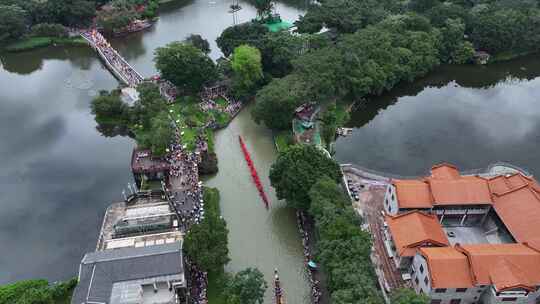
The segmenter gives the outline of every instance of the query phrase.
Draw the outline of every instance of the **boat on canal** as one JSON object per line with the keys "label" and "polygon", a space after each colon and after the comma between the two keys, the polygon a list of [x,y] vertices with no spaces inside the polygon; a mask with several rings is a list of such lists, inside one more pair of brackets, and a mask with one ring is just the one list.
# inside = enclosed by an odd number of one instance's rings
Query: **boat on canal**
{"label": "boat on canal", "polygon": [[267,210],[269,207],[269,201],[259,177],[252,160],[249,152],[241,136],[239,136],[239,142],[246,161],[251,172],[252,179],[259,193],[259,194],[263,201]]}
{"label": "boat on canal", "polygon": [[281,285],[277,268],[274,271],[274,292],[275,304],[285,304],[283,289]]}

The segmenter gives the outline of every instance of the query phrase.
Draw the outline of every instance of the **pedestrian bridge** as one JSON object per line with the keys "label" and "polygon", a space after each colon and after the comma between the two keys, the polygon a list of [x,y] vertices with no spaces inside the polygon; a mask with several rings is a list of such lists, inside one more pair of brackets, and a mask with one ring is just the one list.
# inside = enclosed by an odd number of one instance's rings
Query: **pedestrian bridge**
{"label": "pedestrian bridge", "polygon": [[96,29],[82,31],[80,34],[96,51],[104,61],[106,65],[116,77],[128,86],[134,88],[141,83],[144,79],[111,45]]}

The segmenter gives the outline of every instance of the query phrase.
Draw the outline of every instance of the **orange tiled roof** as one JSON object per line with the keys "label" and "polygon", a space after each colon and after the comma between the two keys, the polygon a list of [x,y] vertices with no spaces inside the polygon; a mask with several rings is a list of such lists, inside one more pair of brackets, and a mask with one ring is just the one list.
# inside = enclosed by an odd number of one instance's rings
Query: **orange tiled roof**
{"label": "orange tiled roof", "polygon": [[398,252],[399,256],[414,256],[417,249],[422,246],[434,246],[438,247],[445,246],[449,246],[449,242],[436,216],[417,211],[411,211],[413,212],[406,213],[396,216],[386,216],[385,219],[387,223]]}
{"label": "orange tiled roof", "polygon": [[492,204],[488,183],[485,179],[475,176],[461,176],[457,168],[448,164],[441,164],[433,167],[431,171],[431,176],[422,179],[400,180],[393,180],[393,183],[396,188],[398,202],[400,208],[407,208],[411,209],[418,208],[430,208],[435,205],[463,205]]}
{"label": "orange tiled roof", "polygon": [[483,285],[489,285],[493,284],[497,290],[502,290],[514,287],[533,288],[540,283],[540,253],[523,244],[478,244],[476,245],[457,245],[456,249],[466,255],[473,275],[473,280],[476,284]]}
{"label": "orange tiled roof", "polygon": [[431,284],[432,288],[468,288],[473,286],[473,284],[469,264],[466,256],[458,251],[453,247],[425,247],[419,249],[419,253],[426,259],[431,280]]}
{"label": "orange tiled roof", "polygon": [[428,179],[433,198],[434,198],[434,205],[463,205],[486,204],[491,204],[491,195],[489,190],[488,183],[485,179],[475,176],[460,176],[453,179],[440,179],[430,178]]}
{"label": "orange tiled roof", "polygon": [[393,183],[396,188],[396,194],[398,203],[400,208],[431,208],[433,204],[433,200],[429,186],[426,182],[419,180],[393,180]]}
{"label": "orange tiled roof", "polygon": [[540,198],[538,193],[531,187],[526,185],[499,194],[494,194],[494,209],[516,241],[521,242],[527,242],[528,240],[540,237]]}
{"label": "orange tiled roof", "polygon": [[456,179],[460,177],[460,172],[459,174],[458,168],[453,165],[445,163],[441,163],[432,167],[431,172],[431,177],[434,179]]}

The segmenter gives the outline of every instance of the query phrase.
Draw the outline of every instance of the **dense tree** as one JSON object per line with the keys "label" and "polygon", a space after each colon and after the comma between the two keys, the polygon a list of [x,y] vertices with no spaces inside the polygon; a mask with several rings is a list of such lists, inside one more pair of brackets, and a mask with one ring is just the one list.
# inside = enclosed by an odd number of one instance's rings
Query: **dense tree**
{"label": "dense tree", "polygon": [[314,50],[322,48],[330,44],[328,37],[325,35],[311,35],[307,34],[299,35],[294,35],[286,31],[275,32],[267,33],[262,41],[257,46],[261,51],[263,67],[264,71],[275,77],[281,77],[285,76],[291,72],[293,68],[292,64],[293,60],[306,53]]}
{"label": "dense tree", "polygon": [[377,283],[370,257],[371,249],[370,235],[359,228],[361,220],[353,209],[349,200],[334,179],[323,177],[314,184],[309,192],[309,197],[311,201],[310,215],[315,219],[317,232],[320,236],[318,243],[318,258],[328,278],[328,287],[332,303],[338,303],[343,304],[355,303],[383,304],[382,298],[377,290]]}
{"label": "dense tree", "polygon": [[228,280],[224,292],[227,304],[262,304],[264,301],[264,294],[267,288],[268,287],[263,275],[257,268],[248,268],[237,273]]}
{"label": "dense tree", "polygon": [[495,54],[503,52],[522,53],[535,51],[539,49],[540,39],[540,10],[536,8],[532,8],[520,10],[516,9],[498,9],[488,8],[476,10],[473,14],[472,23],[471,40],[476,47]]}
{"label": "dense tree", "polygon": [[283,78],[273,80],[259,91],[256,96],[256,103],[252,112],[252,116],[257,123],[263,122],[268,127],[275,130],[281,130],[290,129],[294,111],[300,105],[308,101],[304,83],[295,75],[291,74]]}
{"label": "dense tree", "polygon": [[26,16],[26,11],[20,7],[16,5],[0,5],[0,42],[2,42],[13,39],[17,39],[21,37],[24,33],[26,28],[25,20]]}
{"label": "dense tree", "polygon": [[71,280],[53,285],[49,285],[48,280],[27,280],[1,286],[0,287],[0,304],[47,304],[68,303],[72,291],[77,283],[76,278]]}
{"label": "dense tree", "polygon": [[245,23],[229,27],[223,31],[221,35],[216,39],[217,44],[220,49],[226,57],[230,56],[235,48],[239,46],[244,44],[248,44],[253,46],[258,47],[262,40],[264,35],[269,32],[267,27],[259,23],[252,22],[250,23]]}
{"label": "dense tree", "polygon": [[338,111],[335,103],[332,103],[327,107],[322,115],[321,119],[322,125],[321,132],[321,136],[329,149],[331,143],[334,141],[337,129],[337,128],[342,126],[349,118],[348,112],[344,111]]}
{"label": "dense tree", "polygon": [[200,35],[196,34],[191,34],[186,38],[186,42],[191,44],[202,51],[205,54],[209,54],[211,51],[209,42]]}
{"label": "dense tree", "polygon": [[407,288],[402,288],[395,291],[391,294],[391,303],[394,304],[428,304],[430,301],[429,297],[423,294],[417,294],[413,289]]}
{"label": "dense tree", "polygon": [[144,82],[138,85],[137,90],[139,93],[139,100],[135,102],[132,108],[131,113],[132,121],[134,121],[148,129],[150,126],[151,119],[166,108],[166,102],[160,94],[158,86],[156,84],[149,82]]}
{"label": "dense tree", "polygon": [[199,266],[205,271],[221,272],[224,266],[229,260],[228,241],[227,237],[228,231],[225,220],[219,214],[219,195],[216,195],[217,190],[204,188],[205,216],[201,223],[192,227],[185,237],[184,248],[187,255]]}
{"label": "dense tree", "polygon": [[31,35],[33,36],[44,37],[67,37],[68,35],[68,29],[64,26],[60,24],[58,24],[40,23],[42,24],[37,24],[31,27]]}
{"label": "dense tree", "polygon": [[250,95],[263,77],[260,51],[256,48],[246,45],[242,45],[234,49],[234,51],[231,62],[231,67],[233,72],[234,88],[235,94],[240,97]]}
{"label": "dense tree", "polygon": [[136,139],[139,146],[142,147],[151,149],[153,156],[163,156],[166,154],[166,150],[174,136],[173,128],[171,125],[171,120],[169,117],[167,112],[163,111],[158,113],[153,117],[151,118],[149,127],[142,130],[135,130]]}
{"label": "dense tree", "polygon": [[199,49],[190,44],[178,42],[172,42],[166,46],[157,48],[155,52],[155,57],[156,67],[160,72],[163,78],[168,79],[180,89],[186,93],[197,93],[202,89],[203,85],[216,79],[217,75],[216,67],[213,61]]}
{"label": "dense tree", "polygon": [[339,166],[334,160],[330,158],[319,148],[312,145],[295,145],[285,151],[280,153],[276,161],[272,166],[270,172],[270,178],[272,186],[276,189],[278,199],[286,199],[288,204],[293,207],[304,210],[309,209],[310,203],[308,192],[318,179],[326,176],[337,182],[342,176]]}
{"label": "dense tree", "polygon": [[130,119],[128,105],[122,101],[119,91],[113,91],[110,93],[106,91],[101,91],[97,97],[92,100],[91,107],[91,112],[95,115],[95,119],[97,123],[102,125],[117,126],[124,126],[128,124]]}
{"label": "dense tree", "polygon": [[316,101],[320,103],[324,103],[346,94],[346,85],[345,80],[351,75],[348,75],[348,67],[344,65],[344,57],[340,50],[333,46],[328,46],[308,53],[293,61],[294,72],[302,81],[305,86],[305,91],[309,92],[309,96],[312,101]]}
{"label": "dense tree", "polygon": [[251,0],[250,2],[254,5],[257,11],[257,16],[261,19],[267,18],[271,13],[274,6],[274,4],[273,0]]}
{"label": "dense tree", "polygon": [[463,39],[465,31],[465,24],[459,19],[447,19],[444,25],[441,29],[442,38],[441,49],[441,60],[445,62],[460,64],[465,63],[473,57],[474,53],[474,49],[471,43]]}
{"label": "dense tree", "polygon": [[313,33],[317,31],[323,24],[330,28],[334,28],[341,33],[352,33],[371,24],[374,24],[382,20],[388,13],[386,7],[391,0],[384,1],[372,0],[359,1],[355,0],[327,0],[321,2],[321,6],[315,9],[315,6],[308,11],[305,16],[296,23],[302,32],[308,32]]}

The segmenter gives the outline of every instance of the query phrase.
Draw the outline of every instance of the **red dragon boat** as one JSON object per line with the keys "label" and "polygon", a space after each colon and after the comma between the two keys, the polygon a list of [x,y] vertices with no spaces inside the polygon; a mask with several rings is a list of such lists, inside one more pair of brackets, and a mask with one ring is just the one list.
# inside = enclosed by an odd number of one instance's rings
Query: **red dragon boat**
{"label": "red dragon boat", "polygon": [[246,161],[251,172],[252,179],[267,209],[269,208],[269,201],[265,192],[262,184],[250,156],[249,151],[248,151],[244,142],[241,136],[239,136],[239,142]]}

